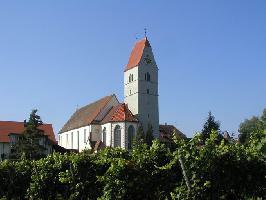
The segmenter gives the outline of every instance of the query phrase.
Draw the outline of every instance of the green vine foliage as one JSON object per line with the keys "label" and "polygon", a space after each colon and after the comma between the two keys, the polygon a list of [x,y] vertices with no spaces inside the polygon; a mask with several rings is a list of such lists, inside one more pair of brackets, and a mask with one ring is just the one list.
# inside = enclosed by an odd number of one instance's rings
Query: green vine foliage
{"label": "green vine foliage", "polygon": [[0,197],[4,197],[7,199],[18,199],[25,199],[27,191],[29,187],[31,178],[31,174],[32,162],[28,160],[22,160],[18,162],[14,162],[5,160],[7,161],[0,163]]}
{"label": "green vine foliage", "polygon": [[23,159],[19,161],[5,161],[0,164],[0,198],[9,199],[93,199],[161,199],[194,199],[199,200],[204,199],[254,199],[266,197],[266,170],[265,145],[265,132],[252,134],[248,143],[244,145],[234,142],[228,142],[222,141],[217,144],[217,133],[213,131],[203,145],[201,133],[189,140],[176,140],[175,150],[171,151],[163,144],[154,139],[152,146],[143,143],[136,146],[131,152],[118,148],[106,148],[98,153],[62,154],[55,153],[39,160],[31,161]]}
{"label": "green vine foliage", "polygon": [[266,166],[265,160],[262,154],[256,147],[257,142],[253,141],[255,144],[250,143],[250,145],[246,147],[237,143],[227,144],[223,141],[217,145],[217,138],[218,134],[216,132],[212,132],[209,139],[206,140],[205,145],[199,145],[202,138],[201,134],[196,135],[190,142],[178,141],[180,148],[179,152],[175,152],[176,157],[182,157],[184,161],[185,167],[190,184],[190,190],[183,183],[177,187],[175,192],[172,193],[172,197],[176,199],[241,199],[262,197],[260,198],[266,197]]}

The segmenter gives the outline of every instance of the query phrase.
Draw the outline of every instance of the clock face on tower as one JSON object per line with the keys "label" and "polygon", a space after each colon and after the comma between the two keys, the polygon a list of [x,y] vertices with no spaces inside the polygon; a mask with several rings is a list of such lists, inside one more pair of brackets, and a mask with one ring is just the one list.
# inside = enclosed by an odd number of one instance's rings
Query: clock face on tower
{"label": "clock face on tower", "polygon": [[149,55],[147,54],[144,59],[146,64],[151,64],[152,62],[152,61]]}

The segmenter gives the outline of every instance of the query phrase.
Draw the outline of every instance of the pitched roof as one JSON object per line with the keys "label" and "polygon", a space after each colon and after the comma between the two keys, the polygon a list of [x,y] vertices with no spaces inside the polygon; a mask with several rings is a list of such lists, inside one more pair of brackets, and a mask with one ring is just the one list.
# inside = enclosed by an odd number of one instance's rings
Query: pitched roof
{"label": "pitched roof", "polygon": [[145,38],[137,42],[134,47],[132,51],[127,65],[124,71],[126,71],[135,67],[138,66],[141,60],[143,53],[144,48],[146,47],[150,47],[150,44],[146,36]]}
{"label": "pitched roof", "polygon": [[179,138],[184,138],[185,140],[186,136],[185,134],[184,134],[174,126],[172,125],[159,125],[160,139],[162,141],[168,142],[172,142],[173,140],[173,134],[177,134],[175,135]]}
{"label": "pitched roof", "polygon": [[[24,122],[5,121],[4,121],[0,121],[0,142],[4,142],[6,143],[10,142],[9,138],[9,134],[13,133],[14,134],[23,134],[21,133],[25,130],[24,123]],[[54,142],[56,142],[56,141],[53,129],[52,124],[44,124],[39,127],[39,128],[44,131],[44,135],[47,135],[50,140]]]}
{"label": "pitched roof", "polygon": [[92,123],[93,121],[104,107],[112,98],[115,95],[109,95],[111,96],[107,96],[95,102],[81,108],[76,111],[67,122],[59,132],[60,133],[66,132],[71,130],[76,129],[81,127],[86,126]]}
{"label": "pitched roof", "polygon": [[120,122],[124,121],[131,122],[138,122],[138,120],[132,113],[129,109],[127,105],[124,103],[118,105],[113,107],[104,118],[101,123],[104,124],[110,122]]}

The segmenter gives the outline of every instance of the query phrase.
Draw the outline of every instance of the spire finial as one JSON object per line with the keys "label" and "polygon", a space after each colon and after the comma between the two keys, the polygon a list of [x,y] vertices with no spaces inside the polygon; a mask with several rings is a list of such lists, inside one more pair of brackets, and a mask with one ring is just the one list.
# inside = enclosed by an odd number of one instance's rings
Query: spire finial
{"label": "spire finial", "polygon": [[147,36],[147,28],[144,28],[145,34],[145,39]]}

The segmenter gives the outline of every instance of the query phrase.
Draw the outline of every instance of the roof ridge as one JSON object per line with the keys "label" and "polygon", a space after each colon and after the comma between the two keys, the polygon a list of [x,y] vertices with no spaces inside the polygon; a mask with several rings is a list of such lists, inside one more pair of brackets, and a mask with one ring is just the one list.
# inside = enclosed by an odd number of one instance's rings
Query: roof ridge
{"label": "roof ridge", "polygon": [[104,97],[103,100],[105,98],[109,98],[107,97],[111,98],[109,100],[106,100],[105,104],[101,107],[95,116],[93,120],[99,115],[102,110],[102,108],[104,108],[110,101],[113,96],[114,98],[115,94],[112,94],[112,95]]}

